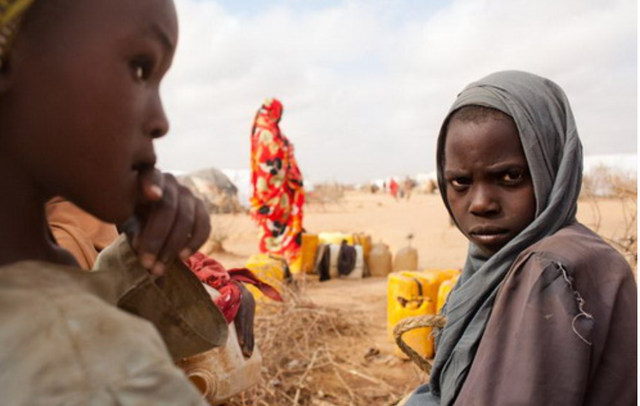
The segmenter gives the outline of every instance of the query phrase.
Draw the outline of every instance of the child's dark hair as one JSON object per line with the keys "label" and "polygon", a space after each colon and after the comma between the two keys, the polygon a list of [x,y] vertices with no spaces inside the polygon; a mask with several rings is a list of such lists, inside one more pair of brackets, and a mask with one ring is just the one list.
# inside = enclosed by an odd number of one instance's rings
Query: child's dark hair
{"label": "child's dark hair", "polygon": [[490,118],[498,120],[513,120],[510,116],[497,109],[490,107],[478,105],[467,105],[455,110],[449,117],[447,121],[447,126],[454,121],[480,123]]}

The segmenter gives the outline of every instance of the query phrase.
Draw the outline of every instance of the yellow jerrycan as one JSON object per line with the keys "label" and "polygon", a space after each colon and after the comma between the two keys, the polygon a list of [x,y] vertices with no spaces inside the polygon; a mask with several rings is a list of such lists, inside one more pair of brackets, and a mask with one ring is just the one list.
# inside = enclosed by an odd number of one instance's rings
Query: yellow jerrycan
{"label": "yellow jerrycan", "polygon": [[[263,281],[282,293],[282,289],[286,276],[285,265],[284,260],[267,254],[255,254],[250,257],[245,266]],[[245,284],[245,286],[253,295],[256,301],[256,310],[260,310],[260,301],[270,300],[263,295],[261,291],[251,284]]]}
{"label": "yellow jerrycan", "polygon": [[392,270],[392,255],[387,245],[381,242],[373,245],[369,254],[369,259],[368,264],[370,275],[373,276],[386,277]]}
{"label": "yellow jerrycan", "polygon": [[460,274],[460,270],[454,269],[442,269],[432,268],[428,268],[423,270],[424,273],[428,273],[436,275],[440,282],[440,283],[458,276]]}
{"label": "yellow jerrycan", "polygon": [[[313,234],[304,233],[302,236],[301,259],[301,266],[298,272],[305,273],[313,273],[315,263],[317,248],[319,244],[319,237],[317,234]],[[296,273],[292,266],[291,273]]]}
{"label": "yellow jerrycan", "polygon": [[354,240],[354,244],[362,246],[364,262],[368,265],[369,256],[372,246],[372,240],[370,235],[363,233],[357,233],[353,235]]}
{"label": "yellow jerrycan", "polygon": [[[212,405],[222,405],[230,398],[248,389],[259,381],[262,363],[262,358],[257,346],[254,347],[254,352],[250,358],[245,359],[240,348],[234,323],[230,323],[227,341],[224,345],[182,360],[176,363],[200,391],[205,399]],[[212,298],[218,297],[220,293],[205,284],[206,289]]]}
{"label": "yellow jerrycan", "polygon": [[354,245],[354,235],[345,233],[337,232],[322,232],[318,234],[319,239],[319,243],[324,244],[335,244],[340,245],[344,239],[350,245]]}
{"label": "yellow jerrycan", "polygon": [[401,274],[417,280],[421,283],[422,293],[423,296],[429,298],[433,303],[435,312],[435,306],[437,299],[438,292],[440,284],[441,283],[437,275],[432,273],[428,273],[417,271],[403,271],[399,273]]}
{"label": "yellow jerrycan", "polygon": [[411,240],[414,236],[410,234],[407,238],[408,240],[408,245],[400,249],[396,254],[394,258],[393,265],[393,272],[406,271],[414,271],[418,270],[418,253],[416,249],[411,246]]}
{"label": "yellow jerrycan", "polygon": [[[408,317],[427,315],[433,315],[435,312],[435,302],[425,295],[425,286],[424,281],[411,275],[411,273],[399,273],[393,272],[388,275],[388,315],[387,324],[389,337],[394,343],[393,330],[398,322]],[[428,358],[432,358],[434,353],[434,347],[433,338],[431,334],[432,328],[419,328],[408,332],[403,335],[403,340],[423,357]],[[397,346],[394,353],[401,358],[407,358]]]}
{"label": "yellow jerrycan", "polygon": [[459,275],[458,275],[446,280],[441,283],[439,288],[437,297],[436,308],[437,313],[440,313],[440,311],[444,305],[449,294],[457,282]]}

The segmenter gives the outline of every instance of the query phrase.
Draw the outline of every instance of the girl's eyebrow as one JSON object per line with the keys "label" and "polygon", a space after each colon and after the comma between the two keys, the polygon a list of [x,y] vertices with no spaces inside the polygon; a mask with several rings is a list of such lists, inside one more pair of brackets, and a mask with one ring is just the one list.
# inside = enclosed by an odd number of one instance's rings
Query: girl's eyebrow
{"label": "girl's eyebrow", "polygon": [[173,53],[175,49],[175,44],[171,40],[165,30],[159,25],[155,22],[152,22],[149,26],[148,33],[156,40],[160,42],[168,53]]}
{"label": "girl's eyebrow", "polygon": [[493,165],[487,166],[485,169],[486,172],[492,174],[502,173],[506,171],[513,170],[528,170],[528,165],[518,162],[503,162]]}
{"label": "girl's eyebrow", "polygon": [[462,170],[457,170],[453,169],[455,170],[445,170],[444,172],[444,176],[447,177],[451,177],[464,176],[468,173]]}

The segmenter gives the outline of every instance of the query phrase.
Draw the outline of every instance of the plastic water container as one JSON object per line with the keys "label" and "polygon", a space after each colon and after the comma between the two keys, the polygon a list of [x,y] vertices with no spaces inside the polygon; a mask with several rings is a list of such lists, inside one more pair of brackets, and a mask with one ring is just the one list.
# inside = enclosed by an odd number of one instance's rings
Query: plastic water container
{"label": "plastic water container", "polygon": [[414,248],[410,246],[405,247],[400,249],[396,254],[394,258],[393,265],[393,272],[403,271],[407,270],[412,271],[418,270],[418,251]]}
{"label": "plastic water container", "polygon": [[[275,258],[267,254],[255,254],[250,257],[246,263],[246,267],[262,280],[281,292],[286,275],[286,273],[283,260]],[[256,311],[260,311],[260,301],[271,300],[266,298],[261,291],[252,285],[246,284],[245,286],[253,295],[257,303]]]}
{"label": "plastic water container", "polygon": [[[319,244],[319,238],[317,234],[308,234],[306,233],[302,235],[301,260],[301,266],[299,271],[303,273],[313,273],[316,257],[317,248]],[[291,272],[295,273],[294,268]]]}
{"label": "plastic water container", "polygon": [[443,269],[429,268],[422,271],[425,273],[431,273],[436,275],[440,281],[440,283],[458,276],[460,275],[460,270],[454,269]]}
{"label": "plastic water container", "polygon": [[339,252],[340,248],[340,244],[330,244],[329,248],[330,252],[330,265],[329,274],[332,279],[337,278],[339,277],[338,266],[337,268]]}
{"label": "plastic water container", "polygon": [[[423,280],[408,273],[394,273],[388,274],[388,316],[387,320],[388,332],[390,338],[394,343],[393,330],[398,322],[408,317],[435,314],[435,304],[433,300],[425,294],[425,284]],[[420,328],[408,332],[403,335],[403,340],[411,347],[424,357],[428,358],[432,358],[434,354],[433,338],[431,335],[432,328]],[[400,349],[396,347],[395,354],[401,357],[406,358]]]}
{"label": "plastic water container", "polygon": [[459,276],[457,275],[452,278],[446,280],[441,283],[438,292],[436,306],[436,310],[438,314],[444,305],[449,294],[457,282]]}
{"label": "plastic water container", "polygon": [[392,255],[387,245],[383,243],[377,243],[373,244],[371,250],[369,254],[369,260],[368,265],[371,276],[386,277],[392,270]]}
{"label": "plastic water container", "polygon": [[356,260],[354,268],[348,275],[342,278],[351,279],[362,279],[364,274],[364,258],[363,253],[364,251],[362,245],[355,245],[354,247],[356,251]]}
{"label": "plastic water container", "polygon": [[437,275],[433,273],[428,273],[417,271],[401,271],[400,274],[407,276],[416,280],[420,282],[422,291],[422,295],[430,299],[434,305],[434,309],[437,300],[437,296],[439,288],[441,282]]}
{"label": "plastic water container", "polygon": [[340,245],[344,239],[350,245],[354,245],[354,235],[345,233],[337,232],[322,232],[318,234],[319,242],[321,244],[335,244]]}
{"label": "plastic water container", "polygon": [[329,244],[330,256],[330,263],[329,274],[332,279],[336,278],[351,279],[362,279],[364,275],[364,265],[363,250],[362,246],[356,245],[354,247],[356,254],[356,260],[354,268],[348,275],[344,276],[340,275],[338,269],[338,262],[341,245],[337,244]]}
{"label": "plastic water container", "polygon": [[372,246],[372,240],[370,235],[363,233],[355,233],[354,236],[354,244],[362,246],[363,252],[363,257],[366,264],[368,265],[369,256]]}
{"label": "plastic water container", "polygon": [[[237,335],[234,323],[230,323],[227,342],[222,346],[188,358],[181,360],[177,364],[200,391],[205,399],[212,405],[222,405],[230,398],[258,383],[260,376],[262,361],[261,355],[256,345],[251,357],[245,360],[237,339]],[[212,298],[218,297],[219,293],[214,289],[206,285],[204,285]]]}

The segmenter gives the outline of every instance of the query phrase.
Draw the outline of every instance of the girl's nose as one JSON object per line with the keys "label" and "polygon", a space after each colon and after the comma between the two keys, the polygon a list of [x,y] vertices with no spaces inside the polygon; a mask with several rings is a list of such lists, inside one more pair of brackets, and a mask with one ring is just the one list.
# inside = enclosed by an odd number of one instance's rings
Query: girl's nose
{"label": "girl's nose", "polygon": [[159,95],[155,96],[150,104],[150,111],[145,130],[145,134],[147,134],[154,139],[164,136],[169,131],[169,122],[167,118]]}
{"label": "girl's nose", "polygon": [[473,191],[469,208],[469,211],[476,216],[487,216],[494,215],[500,212],[500,206],[499,201],[493,192],[491,186],[474,185]]}

